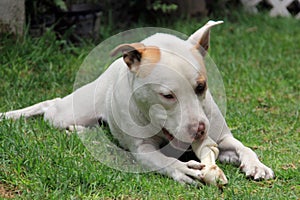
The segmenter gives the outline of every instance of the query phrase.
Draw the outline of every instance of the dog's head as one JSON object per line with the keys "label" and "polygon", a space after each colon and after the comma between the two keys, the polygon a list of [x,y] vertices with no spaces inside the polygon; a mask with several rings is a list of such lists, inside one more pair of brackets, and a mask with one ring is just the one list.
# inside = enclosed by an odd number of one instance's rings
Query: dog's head
{"label": "dog's head", "polygon": [[208,89],[207,86],[207,76],[204,62],[204,58],[209,47],[210,28],[223,22],[210,21],[194,33],[186,40],[182,40],[174,36],[167,34],[156,34],[147,38],[140,43],[124,44],[117,47],[111,54],[115,54],[119,52],[123,52],[123,59],[129,69],[132,79],[133,92],[132,96],[136,104],[145,117],[155,126],[162,130],[164,137],[170,141],[173,146],[179,149],[186,149],[191,144],[193,140],[203,138],[209,128],[209,121],[204,111],[206,93]]}

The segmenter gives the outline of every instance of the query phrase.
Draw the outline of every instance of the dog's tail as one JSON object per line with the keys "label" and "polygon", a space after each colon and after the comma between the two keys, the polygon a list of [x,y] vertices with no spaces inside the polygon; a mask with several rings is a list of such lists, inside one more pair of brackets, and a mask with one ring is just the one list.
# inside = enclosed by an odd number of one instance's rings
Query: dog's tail
{"label": "dog's tail", "polygon": [[26,118],[38,115],[42,115],[52,106],[56,104],[56,102],[60,100],[60,98],[54,98],[56,99],[48,100],[44,101],[33,105],[25,108],[11,111],[3,113],[0,113],[0,122],[2,118],[10,119],[19,119],[20,117],[24,117]]}

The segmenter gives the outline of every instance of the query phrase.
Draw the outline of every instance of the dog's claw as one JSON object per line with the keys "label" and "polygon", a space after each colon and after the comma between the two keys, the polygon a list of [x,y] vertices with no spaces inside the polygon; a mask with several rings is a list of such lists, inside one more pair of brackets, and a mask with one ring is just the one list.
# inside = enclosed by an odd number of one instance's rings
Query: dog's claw
{"label": "dog's claw", "polygon": [[246,177],[252,178],[255,180],[265,180],[274,178],[274,172],[269,168],[263,164],[261,163],[258,163],[254,164],[242,164],[240,167],[240,168],[246,175]]}

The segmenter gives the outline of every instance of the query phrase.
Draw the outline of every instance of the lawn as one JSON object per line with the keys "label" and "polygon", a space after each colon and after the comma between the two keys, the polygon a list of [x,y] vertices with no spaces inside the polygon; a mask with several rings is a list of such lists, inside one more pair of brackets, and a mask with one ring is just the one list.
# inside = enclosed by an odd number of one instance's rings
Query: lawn
{"label": "lawn", "polygon": [[[118,171],[101,164],[89,153],[76,134],[67,135],[64,130],[58,130],[52,127],[40,117],[29,119],[21,119],[16,121],[4,120],[0,122],[0,197],[13,197],[23,199],[300,199],[300,125],[299,119],[300,85],[300,20],[273,18],[263,15],[241,15],[228,18],[223,25],[216,27],[212,30],[210,55],[219,68],[225,85],[227,100],[227,112],[226,117],[228,124],[236,138],[255,151],[263,162],[275,171],[276,179],[258,182],[247,178],[235,167],[231,165],[219,164],[229,179],[229,184],[221,191],[214,187],[206,186],[198,187],[179,184],[168,178],[154,173],[135,174]],[[49,32],[39,39],[33,39],[27,36],[17,39],[1,35],[0,46],[1,57],[0,80],[0,112],[23,107],[44,100],[66,95],[72,91],[76,73],[84,59],[93,48],[93,44],[85,44],[80,47],[68,44],[64,41],[56,41],[53,33]],[[205,22],[190,19],[177,22],[167,27],[189,35]]]}

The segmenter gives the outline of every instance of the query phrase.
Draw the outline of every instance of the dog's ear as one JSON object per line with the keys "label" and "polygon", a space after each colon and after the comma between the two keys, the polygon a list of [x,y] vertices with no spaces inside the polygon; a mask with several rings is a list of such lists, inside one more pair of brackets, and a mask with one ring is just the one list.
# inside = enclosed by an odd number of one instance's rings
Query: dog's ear
{"label": "dog's ear", "polygon": [[203,56],[205,56],[208,49],[209,49],[210,31],[211,27],[223,23],[223,21],[208,21],[206,24],[194,33],[188,38],[188,41],[196,47],[202,55]]}
{"label": "dog's ear", "polygon": [[122,52],[124,61],[127,65],[131,71],[136,73],[139,71],[141,64],[157,63],[160,59],[160,51],[157,47],[153,46],[145,46],[144,44],[140,43],[134,43],[130,44],[122,44],[118,46],[111,52],[111,56],[114,56],[120,52]]}

